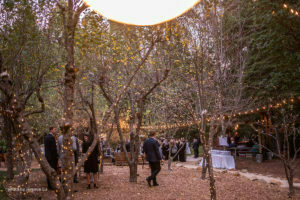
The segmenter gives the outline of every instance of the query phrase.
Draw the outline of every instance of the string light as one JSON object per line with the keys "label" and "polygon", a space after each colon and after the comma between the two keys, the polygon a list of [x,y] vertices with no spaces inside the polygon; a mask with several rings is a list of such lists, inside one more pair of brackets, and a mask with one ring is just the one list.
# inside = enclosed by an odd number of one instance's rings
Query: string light
{"label": "string light", "polygon": [[[182,128],[197,124],[201,122],[201,120],[199,120],[195,122],[190,122],[171,124],[162,125],[152,126],[143,126],[142,128],[145,130],[151,130],[156,129],[161,130],[178,128]],[[252,114],[258,112],[259,112],[262,110],[266,110],[267,108],[267,106],[264,106],[257,108],[242,112],[235,113],[230,115],[223,115],[222,119],[229,118],[244,115]],[[280,102],[275,103],[272,105],[273,104],[268,105],[269,108],[273,108],[274,107],[279,108],[284,105],[288,104],[287,100],[285,99]],[[295,100],[296,99],[292,98],[289,101],[294,104]],[[208,117],[206,119],[208,122],[212,119]],[[296,98],[298,99],[299,102],[300,100],[300,96]],[[220,119],[218,116],[218,120]]]}
{"label": "string light", "polygon": [[290,13],[296,16],[299,16],[299,12],[296,10],[292,8],[287,4],[285,4],[287,3],[283,4],[283,8],[287,9],[287,11],[288,9]]}

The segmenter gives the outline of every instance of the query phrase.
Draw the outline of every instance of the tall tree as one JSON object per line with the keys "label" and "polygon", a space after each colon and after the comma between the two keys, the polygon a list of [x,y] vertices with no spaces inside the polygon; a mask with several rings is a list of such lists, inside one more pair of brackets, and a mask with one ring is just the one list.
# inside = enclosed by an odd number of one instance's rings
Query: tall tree
{"label": "tall tree", "polygon": [[245,72],[246,76],[244,80],[245,83],[248,87],[246,95],[250,95],[257,99],[257,102],[261,104],[265,104],[270,102],[294,96],[299,96],[299,78],[300,74],[299,70],[300,64],[300,25],[299,16],[296,15],[290,12],[290,8],[299,11],[300,7],[299,1],[295,0],[283,1],[273,1],[261,0],[263,1],[247,2],[244,12],[248,14],[242,17],[246,18],[250,22],[246,24],[249,31],[250,32],[246,39],[252,42],[248,49],[249,53],[249,56],[247,60],[247,67]]}

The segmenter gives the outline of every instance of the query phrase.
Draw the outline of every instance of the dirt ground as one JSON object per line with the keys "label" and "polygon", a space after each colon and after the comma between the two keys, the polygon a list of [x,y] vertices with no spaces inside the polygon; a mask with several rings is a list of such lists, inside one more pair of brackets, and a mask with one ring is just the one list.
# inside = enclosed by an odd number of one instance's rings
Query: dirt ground
{"label": "dirt ground", "polygon": [[[249,159],[245,159],[241,158],[243,159],[237,159],[235,160],[236,168],[237,170],[241,170],[245,169],[249,172],[254,173],[266,175],[269,175],[273,177],[277,177],[286,179],[284,168],[282,163],[279,159],[267,160],[263,161],[263,163],[258,163],[253,160]],[[294,182],[300,183],[300,166],[295,169],[294,176]]]}
{"label": "dirt ground", "polygon": [[[87,185],[87,181],[82,173],[79,184],[74,184],[74,189],[79,192],[74,193],[75,199],[82,200],[92,200],[96,199],[115,200],[141,200],[145,199],[166,200],[206,200],[210,199],[209,190],[209,184],[208,180],[201,180],[201,170],[189,169],[173,165],[173,171],[168,172],[166,165],[163,165],[162,169],[157,178],[159,186],[149,188],[145,180],[151,171],[147,165],[143,168],[139,165],[139,175],[137,183],[129,183],[129,171],[128,167],[105,166],[104,170],[104,174],[100,174],[99,189],[86,189]],[[287,189],[283,189],[276,185],[269,184],[259,181],[252,181],[235,174],[223,173],[215,173],[217,193],[217,199],[222,200],[250,200],[254,199],[265,200],[283,200],[287,199]],[[35,188],[46,188],[47,184],[44,174],[40,171],[33,171],[30,177],[30,182],[28,187]],[[36,191],[31,193],[26,197],[31,200],[36,199],[55,200],[55,193],[52,191]],[[300,191],[297,191],[297,196],[293,199],[300,199],[299,195]]]}

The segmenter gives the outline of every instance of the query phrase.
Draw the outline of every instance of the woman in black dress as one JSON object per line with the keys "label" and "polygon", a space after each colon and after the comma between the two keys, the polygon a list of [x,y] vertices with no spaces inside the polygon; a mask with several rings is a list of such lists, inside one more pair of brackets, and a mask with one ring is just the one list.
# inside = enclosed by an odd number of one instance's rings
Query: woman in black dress
{"label": "woman in black dress", "polygon": [[166,138],[162,144],[162,152],[164,159],[164,160],[168,160],[169,154],[169,144],[167,139]]}
{"label": "woman in black dress", "polygon": [[[91,180],[90,173],[93,173],[94,183],[94,188],[98,188],[97,183],[98,162],[99,152],[99,144],[97,144],[93,151],[91,153],[88,157],[84,164],[84,172],[87,174],[88,186],[87,188],[90,189],[91,187]],[[90,141],[87,135],[84,136],[84,141],[82,144],[82,152],[85,153],[86,153],[88,149],[91,145],[93,140],[92,139],[91,137]]]}
{"label": "woman in black dress", "polygon": [[186,162],[185,154],[186,148],[186,143],[184,139],[185,138],[181,138],[181,140],[180,140],[178,149],[180,150],[179,155],[179,161],[182,162]]}

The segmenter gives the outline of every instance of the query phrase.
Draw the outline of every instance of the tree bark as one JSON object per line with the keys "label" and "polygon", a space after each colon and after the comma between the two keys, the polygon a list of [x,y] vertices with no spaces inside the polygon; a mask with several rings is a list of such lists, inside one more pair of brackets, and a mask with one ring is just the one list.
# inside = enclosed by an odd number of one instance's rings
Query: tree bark
{"label": "tree bark", "polygon": [[16,154],[16,168],[17,174],[16,181],[18,184],[19,185],[23,186],[27,185],[29,177],[29,175],[31,164],[32,159],[31,152],[30,148],[27,142],[23,140],[23,137],[22,140],[23,144],[21,145],[21,149],[18,150]]}
{"label": "tree bark", "polygon": [[[28,182],[30,173],[31,161],[31,157],[32,159],[30,148],[27,142],[22,137],[20,141],[17,142],[23,142],[23,144],[17,146],[21,146],[21,148],[17,150],[16,151],[16,159],[15,159],[17,175],[15,176],[15,180],[17,184],[18,185],[22,188],[27,188],[28,186]],[[18,192],[18,198],[21,199],[25,199],[26,197],[26,193],[22,192]]]}
{"label": "tree bark", "polygon": [[129,181],[132,182],[136,183],[137,181],[137,162],[135,161],[136,162],[132,162],[129,166],[130,172],[130,176]]}
{"label": "tree bark", "polygon": [[3,132],[6,143],[6,148],[7,166],[7,180],[12,180],[14,177],[13,169],[14,167],[14,162],[13,157],[14,159],[13,150],[13,124],[10,118],[9,118],[4,115],[2,115],[4,119],[4,130]]}
{"label": "tree bark", "polygon": [[75,11],[76,4],[77,2],[72,0],[68,0],[68,4],[67,7],[64,7],[58,3],[58,5],[61,10],[62,15],[63,19],[64,29],[65,48],[67,53],[67,64],[65,68],[64,85],[64,115],[61,126],[63,137],[63,145],[66,149],[62,152],[63,156],[62,165],[62,182],[66,200],[67,199],[72,199],[73,197],[72,193],[73,179],[73,167],[74,163],[73,159],[74,155],[72,148],[72,136],[73,128],[72,130],[73,121],[73,117],[74,95],[75,91],[76,71],[74,57],[74,41],[75,31],[80,15],[87,7],[83,2]]}
{"label": "tree bark", "polygon": [[206,150],[206,154],[204,150],[204,154],[202,164],[202,175],[201,176],[202,180],[205,180],[207,171],[207,164],[206,166],[207,160],[207,156],[206,155],[208,154]]}
{"label": "tree bark", "polygon": [[[210,190],[211,198],[212,200],[216,200],[216,193],[215,182],[213,169],[212,162],[211,152],[210,151],[207,155],[207,166],[209,174],[210,186]],[[213,144],[213,138],[215,133],[214,130],[215,132],[213,125],[214,127],[214,123],[212,121],[210,124],[209,141],[209,146],[210,150]]]}
{"label": "tree bark", "polygon": [[290,198],[294,196],[295,192],[293,184],[293,176],[294,172],[292,168],[285,162],[283,161],[285,172],[289,187],[289,193],[288,195]]}

